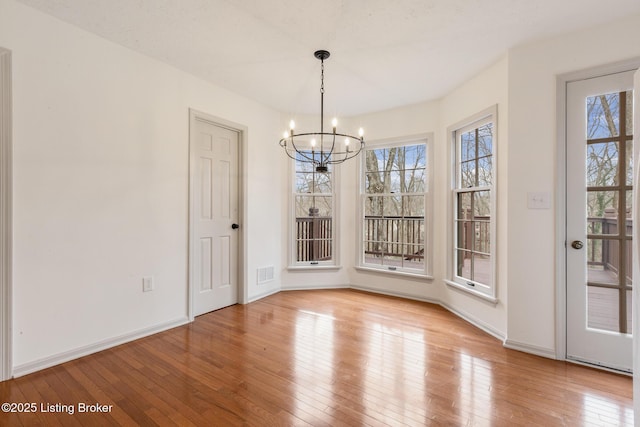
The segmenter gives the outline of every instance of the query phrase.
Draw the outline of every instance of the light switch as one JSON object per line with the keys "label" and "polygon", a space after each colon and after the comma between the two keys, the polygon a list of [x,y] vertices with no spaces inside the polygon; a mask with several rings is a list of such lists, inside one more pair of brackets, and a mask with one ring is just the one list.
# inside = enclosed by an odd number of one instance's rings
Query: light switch
{"label": "light switch", "polygon": [[551,198],[550,193],[546,192],[528,192],[528,209],[550,209],[551,206],[550,199]]}
{"label": "light switch", "polygon": [[148,292],[153,290],[153,277],[143,277],[143,292]]}

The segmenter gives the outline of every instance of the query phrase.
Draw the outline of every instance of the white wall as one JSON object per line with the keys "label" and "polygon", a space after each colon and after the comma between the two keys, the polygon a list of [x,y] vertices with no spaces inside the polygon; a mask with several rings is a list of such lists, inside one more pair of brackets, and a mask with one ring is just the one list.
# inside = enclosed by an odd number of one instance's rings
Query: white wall
{"label": "white wall", "polygon": [[[13,335],[14,367],[37,366],[39,361],[149,328],[186,320],[187,310],[188,170],[189,107],[248,127],[248,152],[244,171],[248,202],[245,229],[248,239],[245,277],[248,285],[247,299],[279,289],[279,280],[257,288],[255,269],[265,265],[281,265],[280,253],[269,248],[280,247],[282,230],[277,220],[282,214],[282,195],[271,190],[281,184],[277,171],[286,163],[276,149],[279,114],[256,103],[206,83],[176,69],[112,43],[9,0],[0,0],[0,45],[13,51],[14,137],[14,222]],[[142,294],[141,277],[154,276],[155,291]]]}
{"label": "white wall", "polygon": [[531,349],[552,354],[556,352],[556,326],[555,303],[557,256],[556,205],[553,201],[551,210],[528,210],[526,198],[528,191],[542,191],[550,193],[554,202],[559,182],[557,167],[556,79],[559,74],[585,69],[640,56],[640,16],[633,16],[602,26],[515,48],[509,52],[509,171],[506,181],[508,188],[508,244],[509,251],[507,263],[508,309],[508,342],[525,344]]}

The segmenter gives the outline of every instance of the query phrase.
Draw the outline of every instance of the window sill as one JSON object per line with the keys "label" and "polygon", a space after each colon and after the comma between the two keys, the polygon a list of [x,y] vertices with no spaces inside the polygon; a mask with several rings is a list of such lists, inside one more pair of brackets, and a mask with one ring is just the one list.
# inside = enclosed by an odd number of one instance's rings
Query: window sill
{"label": "window sill", "polygon": [[341,266],[331,265],[297,265],[295,266],[290,266],[286,269],[289,271],[311,271],[315,270],[330,271],[337,271],[343,268]]}
{"label": "window sill", "polygon": [[431,276],[425,273],[416,273],[399,270],[389,270],[378,268],[363,266],[356,266],[355,269],[360,271],[374,273],[380,273],[389,275],[400,276],[419,279],[433,280],[433,276]]}
{"label": "window sill", "polygon": [[447,280],[443,280],[448,286],[465,292],[480,299],[484,300],[491,303],[495,306],[498,302],[497,298],[478,291],[462,284],[453,281]]}

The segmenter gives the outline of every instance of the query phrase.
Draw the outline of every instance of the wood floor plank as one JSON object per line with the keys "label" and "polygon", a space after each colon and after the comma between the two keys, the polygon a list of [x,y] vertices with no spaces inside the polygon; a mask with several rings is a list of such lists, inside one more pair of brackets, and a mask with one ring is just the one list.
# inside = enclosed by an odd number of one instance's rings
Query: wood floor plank
{"label": "wood floor plank", "polygon": [[628,377],[506,349],[502,343],[437,305],[351,290],[284,291],[247,305],[236,305],[198,317],[195,322],[1,384],[0,399],[4,402],[32,402],[54,404],[98,403],[114,407],[110,413],[20,413],[0,413],[0,425],[173,425],[190,426],[213,425],[238,426],[421,426],[425,425],[488,426],[568,425],[633,426],[632,380]]}

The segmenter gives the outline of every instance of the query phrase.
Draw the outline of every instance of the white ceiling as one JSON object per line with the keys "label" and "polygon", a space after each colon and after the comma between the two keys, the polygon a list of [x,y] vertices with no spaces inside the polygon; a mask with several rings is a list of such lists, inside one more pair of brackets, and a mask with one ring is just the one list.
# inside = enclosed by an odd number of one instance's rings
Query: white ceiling
{"label": "white ceiling", "polygon": [[494,62],[512,46],[613,20],[619,17],[640,13],[640,0],[185,0],[18,0],[60,19],[286,113],[318,113],[319,106],[320,62],[312,56],[316,49],[328,49],[332,55],[325,63],[325,108],[328,114],[345,116],[386,109],[438,98]]}

